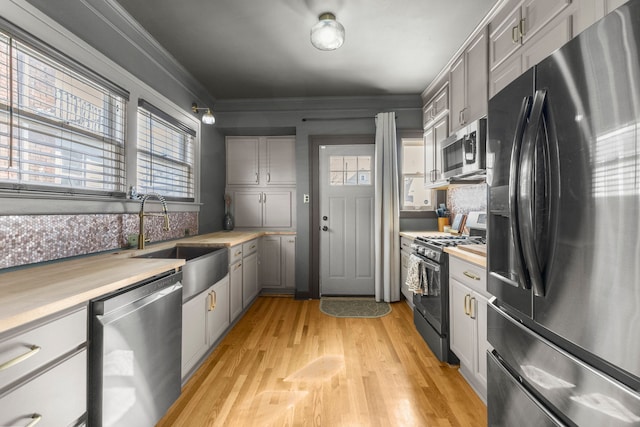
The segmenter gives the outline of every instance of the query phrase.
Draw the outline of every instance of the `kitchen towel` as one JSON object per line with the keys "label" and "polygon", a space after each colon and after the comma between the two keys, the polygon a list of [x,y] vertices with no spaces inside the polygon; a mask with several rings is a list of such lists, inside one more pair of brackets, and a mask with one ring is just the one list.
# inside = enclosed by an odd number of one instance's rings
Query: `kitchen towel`
{"label": "kitchen towel", "polygon": [[405,283],[409,291],[416,293],[422,293],[421,283],[420,276],[420,266],[421,262],[420,258],[415,255],[411,254],[408,263],[408,268],[407,277]]}

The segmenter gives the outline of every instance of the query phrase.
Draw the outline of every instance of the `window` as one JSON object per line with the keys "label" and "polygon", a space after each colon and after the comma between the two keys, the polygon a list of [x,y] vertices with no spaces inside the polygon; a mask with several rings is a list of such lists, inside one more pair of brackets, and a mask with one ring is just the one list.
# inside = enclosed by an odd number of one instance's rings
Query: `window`
{"label": "window", "polygon": [[32,190],[63,193],[83,193],[125,197],[124,151],[125,109],[128,93],[44,44],[5,22],[0,22],[0,188],[19,190]]}
{"label": "window", "polygon": [[329,167],[330,165],[330,185],[334,186],[351,185],[372,185],[371,178],[371,156],[330,156]]}
{"label": "window", "polygon": [[430,189],[424,188],[424,144],[422,138],[401,138],[401,145],[401,210],[422,210],[431,209],[432,204],[431,199],[432,194]]}
{"label": "window", "polygon": [[190,201],[194,201],[194,140],[196,133],[187,126],[145,101],[140,99],[138,110],[137,168],[138,172],[137,180],[138,192],[144,194],[155,191],[168,199]]}

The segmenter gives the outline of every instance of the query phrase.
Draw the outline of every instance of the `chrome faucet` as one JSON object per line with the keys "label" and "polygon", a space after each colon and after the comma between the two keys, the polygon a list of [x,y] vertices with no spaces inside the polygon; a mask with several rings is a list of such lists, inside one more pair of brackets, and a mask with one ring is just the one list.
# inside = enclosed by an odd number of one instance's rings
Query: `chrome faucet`
{"label": "chrome faucet", "polygon": [[[146,240],[144,232],[144,216],[164,216],[164,223],[163,230],[168,231],[170,230],[169,223],[169,219],[166,201],[164,197],[156,193],[151,192],[141,197],[141,206],[139,214],[139,224],[138,245],[138,249],[144,249]],[[155,197],[161,202],[163,210],[163,214],[157,213],[145,213],[144,208],[146,200],[152,196]]]}

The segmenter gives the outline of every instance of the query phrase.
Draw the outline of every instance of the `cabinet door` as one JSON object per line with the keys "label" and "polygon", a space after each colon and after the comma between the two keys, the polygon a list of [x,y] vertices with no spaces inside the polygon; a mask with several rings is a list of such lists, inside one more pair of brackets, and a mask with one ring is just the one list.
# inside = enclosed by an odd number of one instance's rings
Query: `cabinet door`
{"label": "cabinet door", "polygon": [[247,307],[258,293],[258,287],[257,283],[258,275],[258,256],[257,252],[255,252],[243,258],[243,308]]}
{"label": "cabinet door", "polygon": [[462,113],[465,106],[465,78],[464,61],[465,55],[463,54],[455,61],[451,67],[449,77],[449,93],[450,125],[450,134],[462,127],[463,123]]}
{"label": "cabinet door", "polygon": [[405,298],[410,299],[412,298],[412,293],[408,289],[406,284],[406,280],[408,273],[408,268],[410,253],[409,253],[401,249],[400,254],[400,275],[401,291]]}
{"label": "cabinet door", "polygon": [[183,304],[182,315],[182,378],[184,378],[201,357],[207,351],[206,314],[206,308],[208,291],[205,291]]}
{"label": "cabinet door", "polygon": [[598,8],[603,11],[601,17],[609,13],[626,3],[629,0],[596,0]]}
{"label": "cabinet door", "polygon": [[260,282],[263,287],[276,288],[281,287],[281,241],[280,236],[263,236],[261,239],[260,254]]}
{"label": "cabinet door", "polygon": [[292,226],[292,192],[288,191],[276,192],[274,191],[264,192],[262,197],[263,203],[263,227],[280,227],[287,228]]}
{"label": "cabinet door", "polygon": [[229,276],[227,275],[211,287],[208,292],[207,299],[207,316],[206,327],[207,331],[208,347],[211,347],[227,328],[229,325],[229,304],[230,300],[229,291]]}
{"label": "cabinet door", "polygon": [[[84,350],[51,369],[47,370],[41,375],[13,390],[0,398],[0,426],[24,426],[29,425],[50,426],[63,426],[76,425],[76,421],[86,412],[87,352]],[[41,424],[36,421],[36,414],[40,416]]]}
{"label": "cabinet door", "polygon": [[433,127],[429,127],[431,128],[426,129],[423,137],[424,143],[424,166],[425,170],[424,177],[426,184],[432,184],[435,180],[435,161],[436,163],[435,154],[435,148],[434,131]]}
{"label": "cabinet door", "polygon": [[434,106],[432,102],[430,102],[430,103],[423,107],[423,128],[425,129],[431,126],[432,123],[434,118],[434,112],[433,108]]}
{"label": "cabinet door", "polygon": [[438,120],[435,124],[433,128],[434,138],[434,158],[433,167],[434,171],[433,173],[434,177],[433,178],[435,182],[442,180],[442,160],[441,156],[442,144],[448,137],[448,116],[445,116]]}
{"label": "cabinet door", "polygon": [[227,185],[259,185],[259,137],[226,137],[226,175]]}
{"label": "cabinet door", "polygon": [[433,117],[436,118],[440,115],[447,111],[448,107],[448,87],[446,86],[434,97],[433,104]]}
{"label": "cabinet door", "polygon": [[490,98],[496,94],[523,73],[522,64],[522,55],[518,53],[494,69],[490,74],[489,85],[489,96]]}
{"label": "cabinet door", "polygon": [[295,254],[296,236],[281,236],[281,275],[282,287],[286,289],[295,289]]}
{"label": "cabinet door", "polygon": [[268,186],[296,185],[295,137],[266,137],[266,148],[265,161],[266,165],[264,179],[264,184]]}
{"label": "cabinet door", "polygon": [[471,123],[470,122],[486,115],[488,110],[488,92],[487,88],[488,74],[488,39],[486,27],[470,44],[465,53],[466,97],[466,107],[462,113],[463,124]]}
{"label": "cabinet door", "polygon": [[474,358],[475,336],[474,320],[467,314],[471,298],[473,292],[459,282],[455,278],[450,278],[450,343],[451,349],[457,356],[460,360],[460,363],[470,368],[473,367]]}
{"label": "cabinet door", "polygon": [[242,259],[229,267],[230,291],[230,321],[233,322],[240,314],[243,308],[242,293],[243,288]]}
{"label": "cabinet door", "polygon": [[523,72],[535,65],[559,48],[571,39],[572,35],[572,17],[570,15],[556,22],[553,26],[546,28],[544,32],[539,33],[539,36],[532,39],[525,45],[522,51],[522,68]]}
{"label": "cabinet door", "polygon": [[477,355],[475,367],[475,375],[482,384],[484,389],[486,390],[487,384],[487,361],[486,354],[490,347],[487,338],[487,299],[478,293],[474,293],[473,298],[475,298],[474,303],[474,314],[477,330]]}
{"label": "cabinet door", "polygon": [[[533,37],[537,33],[555,17],[571,4],[571,0],[525,0],[522,6],[523,32],[523,43],[527,43],[529,38]],[[544,32],[548,31],[545,28]]]}
{"label": "cabinet door", "polygon": [[494,19],[489,25],[489,68],[492,70],[499,65],[518,49],[521,45],[521,40],[519,36],[519,27],[521,19],[521,7],[514,8],[510,5],[506,5],[503,9]]}
{"label": "cabinet door", "polygon": [[263,193],[258,191],[237,191],[233,193],[233,198],[232,202],[234,207],[233,211],[236,227],[262,227],[262,210],[263,206],[262,201],[263,197]]}

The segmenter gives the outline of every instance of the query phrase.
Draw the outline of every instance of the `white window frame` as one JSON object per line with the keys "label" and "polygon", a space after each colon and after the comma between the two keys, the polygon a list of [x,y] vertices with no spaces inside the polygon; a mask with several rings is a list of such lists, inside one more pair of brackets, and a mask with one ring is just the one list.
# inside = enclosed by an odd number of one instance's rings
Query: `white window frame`
{"label": "white window frame", "polygon": [[[433,210],[433,204],[435,195],[433,190],[425,189],[426,192],[429,196],[429,204],[418,206],[410,205],[405,205],[406,193],[405,179],[411,178],[417,181],[421,187],[424,187],[424,163],[421,171],[405,171],[404,168],[405,161],[404,156],[404,147],[409,145],[414,146],[420,145],[424,146],[424,142],[421,134],[412,135],[411,133],[400,137],[399,151],[400,151],[399,183],[400,189],[400,211],[419,212]],[[423,163],[424,161],[424,154],[420,158]]]}

